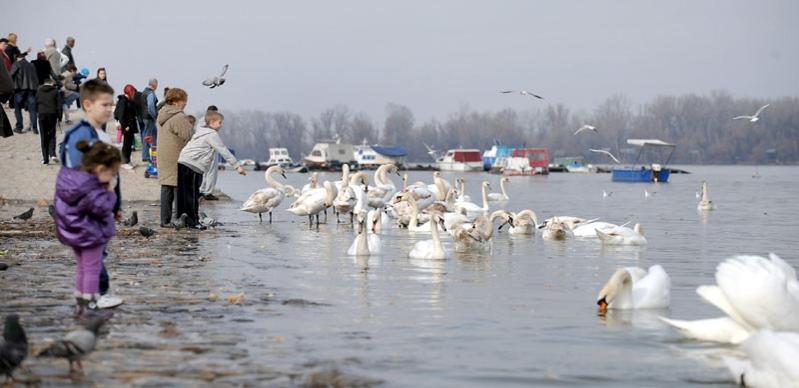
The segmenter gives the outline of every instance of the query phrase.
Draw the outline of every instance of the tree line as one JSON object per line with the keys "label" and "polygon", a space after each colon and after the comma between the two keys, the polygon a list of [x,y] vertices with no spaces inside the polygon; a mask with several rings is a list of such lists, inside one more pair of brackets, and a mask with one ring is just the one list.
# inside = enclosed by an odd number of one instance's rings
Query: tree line
{"label": "tree line", "polygon": [[[385,119],[381,124],[364,112],[355,112],[343,105],[336,105],[307,120],[300,115],[289,111],[271,112],[256,110],[225,112],[225,130],[222,135],[239,156],[259,160],[268,160],[268,147],[286,147],[296,161],[307,154],[317,140],[339,137],[345,142],[404,146],[408,151],[407,161],[431,163],[425,144],[439,150],[454,148],[476,148],[484,150],[496,144],[549,148],[552,157],[569,156],[583,156],[593,163],[611,163],[606,156],[589,152],[589,148],[609,150],[624,161],[632,162],[636,150],[626,144],[628,138],[654,138],[677,144],[671,164],[794,164],[799,162],[799,97],[785,97],[774,99],[737,98],[725,91],[715,91],[705,95],[660,96],[645,104],[636,105],[623,95],[611,96],[590,112],[573,110],[563,104],[541,104],[537,107],[522,111],[507,109],[494,112],[481,112],[465,105],[442,120],[435,118],[421,123],[416,121],[413,112],[406,105],[387,103]],[[752,123],[747,120],[731,120],[737,115],[750,114],[766,103],[771,104],[761,115],[760,121]],[[597,127],[597,132],[583,132],[575,137],[574,133],[583,123]]]}

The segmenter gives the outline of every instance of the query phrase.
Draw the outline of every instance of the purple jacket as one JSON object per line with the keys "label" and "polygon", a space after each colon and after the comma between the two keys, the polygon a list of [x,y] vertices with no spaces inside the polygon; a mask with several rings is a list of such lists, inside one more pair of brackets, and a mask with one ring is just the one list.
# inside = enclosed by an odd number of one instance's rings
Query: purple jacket
{"label": "purple jacket", "polygon": [[116,232],[113,210],[117,195],[113,192],[108,192],[94,175],[80,170],[63,167],[59,172],[56,183],[56,193],[54,203],[55,210],[54,217],[58,238],[64,244],[71,247],[87,248],[106,244]]}

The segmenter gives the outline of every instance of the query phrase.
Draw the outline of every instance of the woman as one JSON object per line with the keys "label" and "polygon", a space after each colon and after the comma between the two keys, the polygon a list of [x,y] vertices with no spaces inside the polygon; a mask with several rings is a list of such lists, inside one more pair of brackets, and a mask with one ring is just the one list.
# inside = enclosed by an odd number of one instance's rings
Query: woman
{"label": "woman", "polygon": [[107,76],[107,72],[105,68],[103,67],[101,67],[97,69],[97,74],[96,79],[100,80],[106,83],[108,83]]}
{"label": "woman", "polygon": [[124,87],[122,95],[119,95],[114,113],[114,118],[118,120],[123,134],[122,153],[123,165],[120,167],[129,170],[133,169],[130,158],[135,137],[134,134],[138,132],[138,109],[135,100],[136,88],[129,84]]}
{"label": "woman", "polygon": [[161,186],[161,227],[172,227],[172,211],[177,185],[178,158],[181,151],[190,139],[194,128],[183,111],[187,103],[188,96],[186,92],[179,88],[172,88],[165,94],[165,105],[158,113],[156,121],[158,125],[157,149],[158,157],[157,165],[159,182]]}
{"label": "woman", "polygon": [[57,82],[57,78],[52,71],[52,68],[43,51],[37,52],[37,59],[31,62],[35,67],[40,86],[44,84],[46,79],[50,78]]}

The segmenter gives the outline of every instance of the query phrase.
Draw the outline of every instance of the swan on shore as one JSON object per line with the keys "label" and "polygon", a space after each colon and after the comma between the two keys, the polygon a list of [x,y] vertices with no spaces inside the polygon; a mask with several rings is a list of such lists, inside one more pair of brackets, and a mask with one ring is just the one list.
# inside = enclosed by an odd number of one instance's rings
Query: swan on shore
{"label": "swan on shore", "polygon": [[329,181],[325,181],[322,188],[313,189],[303,194],[291,205],[287,211],[298,216],[308,216],[309,221],[309,225],[312,225],[312,217],[316,215],[316,224],[319,225],[319,214],[332,205],[334,198],[334,194],[333,185]]}
{"label": "swan on shore", "polygon": [[258,190],[252,194],[242,206],[240,210],[253,213],[257,213],[262,223],[262,213],[269,213],[269,223],[272,223],[272,211],[280,205],[286,194],[285,194],[283,185],[275,181],[272,175],[279,174],[286,178],[284,170],[278,166],[272,166],[266,170],[264,174],[266,182],[270,187]]}

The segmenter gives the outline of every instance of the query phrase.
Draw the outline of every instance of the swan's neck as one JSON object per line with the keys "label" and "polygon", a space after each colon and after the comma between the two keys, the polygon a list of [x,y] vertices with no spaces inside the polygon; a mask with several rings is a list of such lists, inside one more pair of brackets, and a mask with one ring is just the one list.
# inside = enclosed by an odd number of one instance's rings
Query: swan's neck
{"label": "swan's neck", "polygon": [[414,227],[418,226],[418,210],[416,202],[411,193],[411,195],[409,195],[407,200],[410,206],[411,215],[410,218],[409,226],[411,225]]}
{"label": "swan's neck", "polygon": [[488,197],[487,188],[484,184],[482,187],[482,194],[483,206],[483,210],[486,211],[489,209],[488,201]]}
{"label": "swan's neck", "polygon": [[324,186],[324,188],[326,192],[326,197],[325,206],[331,206],[335,198],[334,193],[332,189],[332,186],[327,180]]}
{"label": "swan's neck", "polygon": [[435,256],[443,256],[444,252],[441,242],[438,229],[438,221],[436,215],[432,216],[430,221],[432,238],[433,244],[433,252]]}
{"label": "swan's neck", "polygon": [[342,167],[342,186],[346,186],[349,182],[349,176],[350,176],[349,172],[349,168],[348,164],[344,164]]}
{"label": "swan's neck", "polygon": [[442,180],[439,176],[434,178],[434,183],[437,189],[436,198],[438,200],[444,200],[446,195],[445,190],[445,186]]}
{"label": "swan's neck", "polygon": [[406,173],[403,177],[403,190],[406,190],[407,188],[408,179],[408,175]]}
{"label": "swan's neck", "polygon": [[461,197],[465,196],[465,182],[464,180],[460,180],[460,187]]}
{"label": "swan's neck", "polygon": [[283,185],[279,183],[274,179],[272,175],[276,172],[272,171],[267,171],[265,174],[265,179],[268,185],[279,190],[283,190]]}
{"label": "swan's neck", "polygon": [[366,228],[362,221],[360,228],[360,230],[356,238],[356,255],[369,255],[368,241],[366,232]]}
{"label": "swan's neck", "polygon": [[505,179],[501,179],[500,182],[500,187],[503,197],[508,198],[508,196],[506,190],[506,183]]}
{"label": "swan's neck", "polygon": [[709,200],[709,190],[707,182],[704,182],[703,185],[702,198],[700,199],[704,202],[710,201]]}

